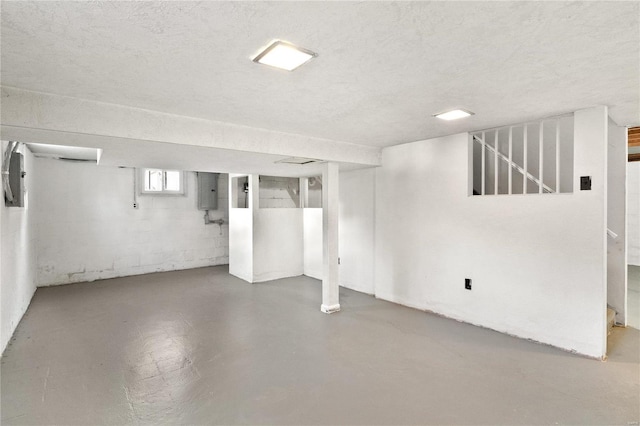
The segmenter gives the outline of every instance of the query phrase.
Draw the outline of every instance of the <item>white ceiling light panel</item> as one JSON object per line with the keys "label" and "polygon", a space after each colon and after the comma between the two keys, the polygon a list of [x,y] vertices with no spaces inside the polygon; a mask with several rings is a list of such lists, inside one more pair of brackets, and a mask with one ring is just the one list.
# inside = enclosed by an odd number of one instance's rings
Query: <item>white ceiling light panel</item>
{"label": "white ceiling light panel", "polygon": [[449,121],[467,117],[473,115],[474,115],[474,113],[469,111],[458,109],[454,109],[456,110],[453,110],[437,114],[434,115],[434,117],[445,120]]}
{"label": "white ceiling light panel", "polygon": [[295,70],[295,69],[317,56],[317,54],[306,49],[298,47],[290,43],[282,41],[276,41],[256,56],[253,60],[254,62],[289,71]]}

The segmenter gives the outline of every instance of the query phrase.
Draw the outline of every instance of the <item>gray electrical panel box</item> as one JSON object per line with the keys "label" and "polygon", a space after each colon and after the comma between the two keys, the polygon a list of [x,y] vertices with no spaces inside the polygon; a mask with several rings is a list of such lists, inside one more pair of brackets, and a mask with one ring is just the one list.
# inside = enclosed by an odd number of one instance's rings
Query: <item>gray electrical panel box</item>
{"label": "gray electrical panel box", "polygon": [[197,187],[198,194],[197,201],[199,210],[216,210],[218,207],[218,181],[219,173],[215,173],[197,172]]}
{"label": "gray electrical panel box", "polygon": [[9,207],[24,207],[24,178],[25,174],[24,169],[24,159],[23,154],[14,151],[11,155],[9,167],[9,174],[8,178],[13,198],[12,200],[8,200],[5,194],[5,205]]}

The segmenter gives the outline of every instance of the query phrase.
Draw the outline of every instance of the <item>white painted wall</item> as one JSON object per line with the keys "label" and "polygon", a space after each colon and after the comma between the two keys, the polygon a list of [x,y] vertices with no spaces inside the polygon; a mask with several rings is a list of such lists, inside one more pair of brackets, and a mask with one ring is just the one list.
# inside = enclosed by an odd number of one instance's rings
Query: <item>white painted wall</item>
{"label": "white painted wall", "polygon": [[[34,212],[37,230],[37,286],[54,285],[163,271],[186,269],[228,263],[228,225],[204,224],[204,212],[197,210],[195,172],[186,173],[187,196],[138,195],[139,209],[133,209],[133,170],[48,159],[36,158],[35,165],[38,171],[31,196],[38,201]],[[228,221],[227,175],[221,175],[219,182],[219,210],[209,212],[211,219],[223,218]]]}
{"label": "white painted wall", "polygon": [[[266,281],[281,278],[302,275],[304,267],[303,252],[303,209],[297,208],[260,208],[261,202],[259,188],[260,184],[258,175],[248,175],[249,186],[248,199],[248,208],[230,208],[229,265],[230,273],[251,283]],[[242,178],[247,175],[241,175],[231,174],[229,186],[232,200],[236,186],[235,178]]]}
{"label": "white painted wall", "polygon": [[[374,191],[375,173],[374,168],[340,173],[340,256],[341,260],[340,271],[340,285],[370,294],[374,294],[373,271],[374,243]],[[318,279],[322,279],[322,263],[323,259],[322,248],[322,208],[306,208],[302,210],[303,220],[303,274]],[[266,197],[263,191],[264,176],[261,176],[261,188],[260,205],[284,198],[289,198],[288,203],[293,204],[288,194],[282,194],[282,190],[273,189],[270,193],[271,197]],[[317,184],[317,190],[309,189],[309,198],[314,192],[321,196],[321,185]],[[277,245],[277,251],[281,251],[283,246]]]}
{"label": "white painted wall", "polygon": [[[421,309],[430,310],[456,319],[596,357],[604,356],[606,348],[606,164],[607,108],[600,107],[575,112],[575,167],[574,188],[579,188],[579,175],[591,175],[593,180],[593,190],[556,195],[528,195],[497,197],[469,197],[469,137],[463,134],[395,146],[383,150],[383,167],[376,170],[375,249],[375,292],[378,297]],[[464,278],[472,278],[473,291],[464,290]]]}
{"label": "white painted wall", "polygon": [[322,279],[323,267],[322,214],[322,208],[303,208],[304,246],[303,245],[304,256],[304,275],[321,280]]}
{"label": "white painted wall", "polygon": [[254,214],[253,239],[253,282],[262,282],[287,277],[303,275],[303,209],[295,208],[276,208],[274,209],[260,209]]}
{"label": "white painted wall", "polygon": [[607,304],[616,311],[616,323],[626,325],[627,285],[626,225],[626,177],[627,155],[627,129],[616,125],[610,118],[608,123],[607,184],[607,227],[618,236],[615,238],[607,237]]}
{"label": "white painted wall", "polygon": [[[0,230],[1,234],[0,263],[0,284],[1,308],[0,347],[3,352],[27,308],[36,289],[35,276],[35,265],[36,259],[34,225],[34,208],[36,204],[34,193],[36,171],[34,167],[34,158],[29,150],[23,146],[19,149],[24,155],[26,176],[25,181],[26,196],[25,197],[25,208],[5,207],[4,200],[0,201]],[[2,154],[7,147],[7,142],[2,141]]]}
{"label": "white painted wall", "polygon": [[[340,173],[340,205],[339,232],[340,244],[339,253],[341,261],[340,268],[340,284],[344,287],[370,294],[374,294],[374,253],[375,211],[375,168]],[[380,200],[381,204],[386,201]]]}
{"label": "white painted wall", "polygon": [[640,266],[640,162],[629,162],[627,165],[627,224],[628,264],[633,265]]}
{"label": "white painted wall", "polygon": [[[229,273],[249,282],[253,282],[253,205],[257,199],[255,195],[255,188],[251,186],[257,181],[257,177],[244,175],[232,174],[228,174],[228,189],[229,199],[228,203],[231,207],[229,210]],[[249,184],[249,193],[243,193],[243,185],[245,181]],[[233,207],[234,205],[247,206],[246,208],[239,208]]]}
{"label": "white painted wall", "polygon": [[253,223],[251,210],[247,208],[231,208],[229,212],[229,273],[249,282],[253,281]]}

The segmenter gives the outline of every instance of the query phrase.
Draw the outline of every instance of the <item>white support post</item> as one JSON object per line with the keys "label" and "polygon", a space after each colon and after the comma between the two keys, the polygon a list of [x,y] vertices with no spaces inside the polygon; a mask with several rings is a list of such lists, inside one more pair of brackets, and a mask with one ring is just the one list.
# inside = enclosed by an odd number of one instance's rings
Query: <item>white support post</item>
{"label": "white support post", "polygon": [[543,171],[544,163],[543,157],[544,151],[543,146],[544,148],[544,137],[543,133],[544,129],[543,121],[540,121],[539,128],[539,183],[540,181],[539,188],[539,193],[542,195],[544,187],[544,182],[543,177],[544,175]]}
{"label": "white support post", "polygon": [[486,188],[485,190],[486,183],[485,180],[486,180],[485,175],[486,171],[485,170],[485,154],[486,150],[485,145],[485,133],[483,130],[482,134],[481,155],[481,162],[482,160],[481,169],[482,174],[481,177],[481,195],[485,195]]}
{"label": "white support post", "polygon": [[497,195],[499,194],[498,190],[499,180],[498,153],[499,149],[498,145],[499,141],[499,137],[498,136],[499,132],[497,128],[495,131],[495,136],[494,141],[495,139],[494,150],[494,194]]}
{"label": "white support post", "polygon": [[511,195],[512,193],[512,183],[513,169],[512,164],[513,166],[512,151],[512,143],[513,127],[509,127],[508,151],[508,161],[509,165],[508,180],[508,194]]}
{"label": "white support post", "polygon": [[523,128],[523,185],[523,194],[527,194],[528,170],[527,172],[528,167],[527,163],[528,159],[527,160],[528,148],[528,127],[526,123]]}
{"label": "white support post", "polygon": [[556,118],[556,142],[555,146],[556,150],[556,193],[560,193],[560,120]]}
{"label": "white support post", "polygon": [[323,268],[322,291],[322,300],[321,311],[327,313],[332,313],[340,310],[339,297],[338,245],[339,185],[339,167],[337,163],[328,162],[323,165],[322,180],[323,222]]}

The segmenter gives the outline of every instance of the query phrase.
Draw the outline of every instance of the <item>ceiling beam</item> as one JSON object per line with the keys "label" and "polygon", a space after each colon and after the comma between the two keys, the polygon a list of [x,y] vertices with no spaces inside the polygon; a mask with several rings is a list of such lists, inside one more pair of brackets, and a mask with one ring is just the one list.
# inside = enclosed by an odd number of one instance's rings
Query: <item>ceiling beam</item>
{"label": "ceiling beam", "polygon": [[[381,149],[367,146],[282,132],[171,114],[125,106],[5,87],[1,87],[2,105],[1,128],[2,138],[6,139],[5,134],[19,134],[20,130],[68,133],[75,135],[95,136],[128,140],[139,140],[205,147],[286,157],[290,156],[378,167],[381,163]],[[109,144],[101,147],[106,153],[110,148]]]}

